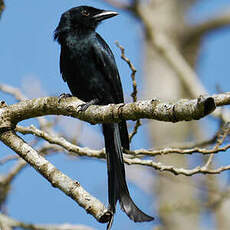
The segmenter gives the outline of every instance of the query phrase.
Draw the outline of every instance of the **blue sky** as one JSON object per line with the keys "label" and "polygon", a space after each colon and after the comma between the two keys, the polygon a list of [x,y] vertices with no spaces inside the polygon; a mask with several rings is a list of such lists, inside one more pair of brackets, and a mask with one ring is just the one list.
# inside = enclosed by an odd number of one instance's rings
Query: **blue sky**
{"label": "blue sky", "polygon": [[[60,15],[66,10],[77,5],[90,4],[96,7],[108,9],[113,9],[101,1],[67,1],[41,0],[37,1],[25,0],[6,0],[6,8],[0,21],[0,83],[5,83],[16,87],[23,88],[27,95],[48,96],[59,95],[64,92],[70,92],[59,74],[59,54],[60,48],[57,43],[53,41],[53,32],[59,21]],[[100,229],[105,229],[105,225],[99,224],[79,206],[61,192],[54,188],[31,167],[27,167],[17,178],[14,182],[8,204],[10,215],[18,220],[40,223],[61,223],[84,224]],[[129,77],[130,71],[126,64],[119,58],[120,52],[113,43],[117,40],[126,48],[126,53],[131,59],[138,71],[137,76],[138,85],[141,89],[141,46],[142,42],[141,25],[136,19],[123,11],[119,11],[120,15],[104,23],[98,28],[98,32],[104,37],[114,52],[122,80],[127,100],[131,100],[129,95],[132,89],[131,82]],[[220,30],[204,39],[197,71],[202,81],[210,93],[216,93],[216,83],[224,91],[229,91],[229,80],[230,70],[229,66],[230,54],[230,30]],[[72,160],[62,155],[47,158],[58,168],[68,175],[77,180],[90,192],[105,203],[107,203],[107,181],[105,161],[85,159]],[[191,10],[188,19],[189,23],[198,22],[205,19],[211,14],[230,5],[228,0],[204,0],[198,2],[195,8]],[[155,208],[151,196],[129,183],[130,191],[138,205],[148,213],[156,216]],[[133,223],[119,210],[114,220],[114,229],[150,229],[151,223],[137,224]],[[145,129],[141,127],[139,136],[134,141],[133,148],[148,147],[147,138],[143,138]],[[9,103],[14,103],[13,98],[0,93],[1,100],[5,100]],[[1,157],[12,152],[1,144]],[[6,167],[0,166],[0,173],[10,166]],[[102,147],[103,142],[99,141],[98,147]],[[31,124],[30,120],[24,124]],[[96,132],[101,129],[95,128]]]}

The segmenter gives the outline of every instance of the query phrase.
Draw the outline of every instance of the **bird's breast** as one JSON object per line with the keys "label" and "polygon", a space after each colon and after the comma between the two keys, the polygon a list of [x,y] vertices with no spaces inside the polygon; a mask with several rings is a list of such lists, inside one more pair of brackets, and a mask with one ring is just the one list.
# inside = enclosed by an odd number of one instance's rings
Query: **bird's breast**
{"label": "bird's breast", "polygon": [[109,83],[105,81],[105,77],[100,69],[99,69],[93,52],[88,43],[88,45],[83,42],[75,46],[74,44],[68,44],[70,45],[68,49],[65,48],[62,54],[61,63],[60,62],[63,76],[67,83],[70,89],[72,94],[77,97],[86,102],[96,98],[100,101],[104,100],[108,103],[112,103],[112,100],[110,94],[111,91]]}

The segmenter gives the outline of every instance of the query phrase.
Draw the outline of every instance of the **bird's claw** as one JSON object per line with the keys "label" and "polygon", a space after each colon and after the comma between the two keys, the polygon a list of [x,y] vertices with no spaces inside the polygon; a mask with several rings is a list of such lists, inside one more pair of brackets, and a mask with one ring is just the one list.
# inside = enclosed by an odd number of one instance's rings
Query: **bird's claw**
{"label": "bird's claw", "polygon": [[91,105],[87,103],[85,103],[77,106],[77,111],[79,112],[83,112],[87,110],[87,108]]}
{"label": "bird's claw", "polygon": [[108,221],[106,230],[110,230],[112,226],[114,218],[114,214],[115,213],[111,212],[110,213],[111,217],[110,215],[110,220]]}
{"label": "bird's claw", "polygon": [[94,105],[97,103],[98,103],[98,99],[92,99],[92,100],[86,103],[79,105],[77,110],[79,111],[77,112],[83,112],[87,110],[89,106]]}
{"label": "bird's claw", "polygon": [[62,93],[58,98],[58,103],[62,102],[60,101],[62,100],[70,97],[74,97],[70,94]]}

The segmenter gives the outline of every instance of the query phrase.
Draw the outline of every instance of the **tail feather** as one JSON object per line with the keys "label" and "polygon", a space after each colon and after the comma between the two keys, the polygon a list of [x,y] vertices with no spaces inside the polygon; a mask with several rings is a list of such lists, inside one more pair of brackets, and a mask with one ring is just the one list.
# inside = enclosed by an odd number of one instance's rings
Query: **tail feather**
{"label": "tail feather", "polygon": [[135,204],[131,198],[130,195],[125,194],[121,196],[120,200],[120,204],[121,208],[129,217],[131,219],[135,222],[145,222],[154,220],[154,218],[146,214],[139,209]]}
{"label": "tail feather", "polygon": [[120,136],[121,142],[122,147],[128,150],[129,150],[129,137],[127,128],[127,124],[125,120],[124,120],[120,122],[119,125]]}
{"label": "tail feather", "polygon": [[115,207],[118,200],[120,204],[121,208],[129,217],[131,219],[136,222],[141,222],[150,221],[154,219],[154,218],[146,214],[139,209],[135,204],[131,198],[128,189],[126,182],[125,175],[125,170],[123,161],[122,148],[124,144],[127,146],[127,142],[122,142],[121,137],[124,137],[124,133],[120,135],[120,133],[126,126],[115,123],[113,124],[103,124],[103,130],[105,141],[105,145],[107,157],[108,174],[109,206],[110,210],[115,214]]}

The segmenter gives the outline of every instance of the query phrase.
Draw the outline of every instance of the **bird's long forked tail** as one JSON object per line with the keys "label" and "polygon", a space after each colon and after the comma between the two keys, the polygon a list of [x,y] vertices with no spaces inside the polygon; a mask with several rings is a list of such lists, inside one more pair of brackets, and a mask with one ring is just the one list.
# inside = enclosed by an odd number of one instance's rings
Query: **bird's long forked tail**
{"label": "bird's long forked tail", "polygon": [[[108,179],[109,203],[109,208],[112,213],[115,213],[115,207],[118,199],[120,204],[121,208],[129,217],[131,219],[135,222],[141,222],[152,221],[154,218],[146,214],[139,209],[135,204],[131,198],[128,189],[126,182],[124,165],[123,161],[122,148],[120,136],[119,125],[116,123],[112,124],[103,124],[103,130],[105,141],[105,145],[107,157]],[[106,229],[110,229],[112,224],[110,222]]]}

